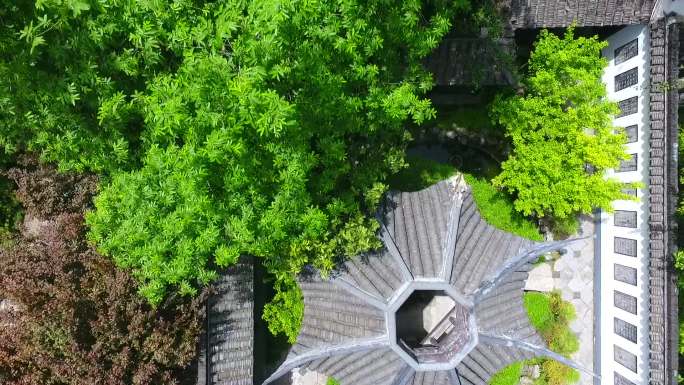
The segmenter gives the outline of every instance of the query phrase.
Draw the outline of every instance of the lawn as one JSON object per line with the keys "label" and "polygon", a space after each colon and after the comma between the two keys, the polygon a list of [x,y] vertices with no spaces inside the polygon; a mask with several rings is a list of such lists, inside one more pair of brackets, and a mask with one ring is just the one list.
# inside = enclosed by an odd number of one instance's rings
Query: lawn
{"label": "lawn", "polygon": [[[577,351],[579,347],[578,339],[569,327],[569,322],[576,317],[574,307],[569,302],[563,301],[559,292],[546,293],[536,292],[525,292],[524,297],[524,305],[531,323],[542,336],[551,350],[567,356]],[[554,360],[546,358],[535,358],[530,360],[516,363],[508,366],[493,376],[489,383],[491,385],[517,385],[523,365],[540,365],[540,377],[534,381],[534,385],[566,385],[579,381],[579,373],[575,370],[564,365]]]}
{"label": "lawn", "polygon": [[417,156],[408,156],[407,159],[409,166],[390,178],[389,182],[390,188],[400,191],[418,191],[426,188],[440,181],[448,178],[456,174],[457,170],[453,166]]}
{"label": "lawn", "polygon": [[[576,317],[575,310],[571,303],[562,300],[559,292],[548,293],[532,292],[526,292],[524,296],[524,303],[531,323],[542,336],[550,349],[567,357],[579,349],[579,341],[568,325]],[[563,385],[579,381],[579,373],[575,370],[564,365],[554,360],[546,358],[531,359],[528,364],[537,364],[541,366],[541,377],[535,381],[535,385]]]}
{"label": "lawn", "polygon": [[527,292],[524,296],[525,307],[528,313],[531,323],[545,339],[550,349],[554,351],[567,356],[577,351],[579,347],[579,343],[576,336],[569,327],[569,322],[576,318],[574,307],[568,302],[562,300],[558,292],[553,292],[549,294],[536,292]]}
{"label": "lawn", "polygon": [[[486,179],[478,178],[468,174],[464,174],[466,180],[472,189],[473,197],[478,206],[481,215],[491,225],[502,230],[507,231],[532,240],[541,241],[543,238],[534,223],[515,211],[511,200],[507,195],[493,187]],[[389,180],[389,184],[392,189],[403,191],[416,191],[426,188],[435,183],[454,175],[458,172],[453,166],[417,156],[407,157],[409,167],[396,174]]]}
{"label": "lawn", "polygon": [[442,131],[447,131],[454,130],[471,134],[490,136],[503,137],[504,131],[500,128],[493,125],[489,116],[489,108],[486,104],[473,106],[463,107],[440,111],[434,125]]}
{"label": "lawn", "polygon": [[489,383],[491,385],[515,385],[519,384],[520,378],[522,371],[523,366],[523,362],[516,362],[506,367],[493,376]]}
{"label": "lawn", "polygon": [[504,193],[492,186],[490,182],[484,179],[465,174],[465,178],[472,189],[473,197],[478,206],[481,215],[488,223],[498,228],[535,241],[542,241],[543,238],[535,224],[530,220],[515,210],[511,199]]}
{"label": "lawn", "polygon": [[538,292],[527,292],[524,296],[524,302],[530,321],[535,328],[540,331],[546,329],[546,327],[554,318],[551,312],[550,301],[550,296],[544,293]]}

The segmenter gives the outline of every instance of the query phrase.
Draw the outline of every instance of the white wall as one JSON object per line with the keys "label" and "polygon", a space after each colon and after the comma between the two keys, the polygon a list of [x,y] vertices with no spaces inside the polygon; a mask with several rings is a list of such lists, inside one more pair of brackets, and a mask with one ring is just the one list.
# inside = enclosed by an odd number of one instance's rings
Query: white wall
{"label": "white wall", "polygon": [[[648,297],[648,168],[649,155],[648,140],[650,134],[649,125],[649,103],[648,96],[650,55],[648,28],[642,25],[634,25],[625,28],[608,39],[609,45],[603,52],[603,56],[609,60],[609,65],[604,74],[603,78],[610,99],[617,102],[638,95],[638,112],[634,114],[614,119],[615,126],[622,127],[636,124],[638,128],[638,141],[627,144],[627,154],[637,154],[637,170],[626,172],[610,172],[608,176],[624,182],[642,182],[644,186],[637,191],[638,201],[619,200],[613,203],[613,208],[617,210],[637,211],[637,228],[614,227],[613,214],[602,212],[601,217],[600,241],[601,265],[600,277],[601,291],[600,331],[601,339],[601,384],[613,385],[615,371],[637,385],[648,385],[648,314],[649,310]],[[633,258],[614,253],[614,240],[615,236],[637,240],[637,257]],[[638,55],[616,66],[614,60],[615,49],[635,39],[638,38]],[[636,344],[614,333],[614,316],[637,326],[637,340]],[[637,374],[614,361],[614,344],[637,356]],[[616,290],[637,298],[637,316],[614,306],[614,294]],[[637,286],[614,280],[614,269],[616,263],[637,269]],[[615,76],[635,67],[638,68],[638,81],[636,85],[617,91],[615,89]]]}

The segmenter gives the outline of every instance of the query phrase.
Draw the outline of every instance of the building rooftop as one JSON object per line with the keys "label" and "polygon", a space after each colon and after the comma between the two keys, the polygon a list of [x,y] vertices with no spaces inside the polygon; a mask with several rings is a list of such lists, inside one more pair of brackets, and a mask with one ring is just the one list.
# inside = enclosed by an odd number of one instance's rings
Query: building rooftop
{"label": "building rooftop", "polygon": [[[523,290],[532,262],[545,253],[563,248],[569,242],[537,243],[492,227],[480,215],[467,184],[458,176],[417,192],[390,193],[380,216],[383,249],[350,259],[327,280],[314,273],[300,278],[305,303],[303,324],[297,342],[284,363],[266,382],[273,381],[296,368],[308,368],[335,378],[343,385],[400,384],[460,384],[485,385],[494,374],[509,364],[536,356],[548,356],[573,366],[577,366],[545,348],[544,343],[530,323],[522,301]],[[439,301],[449,307],[444,317],[419,336],[410,335],[412,327],[404,322],[416,322],[425,327],[425,318],[403,314],[424,310],[435,313],[434,309],[427,309],[433,301],[445,296],[452,301]]]}
{"label": "building rooftop", "polygon": [[201,337],[198,364],[198,372],[197,385],[253,385],[254,362],[254,268],[252,259],[244,257],[237,264],[228,268],[214,284],[215,291],[211,296],[207,304],[207,321],[205,332]]}
{"label": "building rooftop", "polygon": [[510,0],[510,25],[514,29],[557,28],[561,27],[565,28],[574,23],[578,26],[587,27],[618,26],[647,23],[651,17],[656,1],[652,0]]}

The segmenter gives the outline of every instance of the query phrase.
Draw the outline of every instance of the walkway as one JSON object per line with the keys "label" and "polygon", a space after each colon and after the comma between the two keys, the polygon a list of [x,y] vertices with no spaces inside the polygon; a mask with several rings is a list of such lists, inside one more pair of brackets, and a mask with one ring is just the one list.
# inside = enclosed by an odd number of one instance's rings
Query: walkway
{"label": "walkway", "polygon": [[[575,242],[567,248],[567,252],[557,260],[536,266],[531,272],[525,288],[529,290],[548,292],[555,290],[560,291],[562,299],[569,302],[574,306],[577,317],[571,322],[570,327],[579,339],[579,351],[571,357],[574,361],[593,371],[594,351],[594,239],[595,226],[592,217],[582,217],[579,236],[590,238]],[[593,385],[592,377],[582,373],[578,385]]]}
{"label": "walkway", "polygon": [[[593,369],[594,351],[594,237],[573,243],[568,249],[568,252],[553,264],[553,276],[554,288],[560,290],[562,298],[574,305],[577,317],[571,322],[570,327],[579,338],[579,351],[572,356],[574,360],[589,369]],[[581,221],[580,236],[593,236],[595,228],[593,218],[584,216]],[[582,372],[578,385],[593,385],[593,378]]]}

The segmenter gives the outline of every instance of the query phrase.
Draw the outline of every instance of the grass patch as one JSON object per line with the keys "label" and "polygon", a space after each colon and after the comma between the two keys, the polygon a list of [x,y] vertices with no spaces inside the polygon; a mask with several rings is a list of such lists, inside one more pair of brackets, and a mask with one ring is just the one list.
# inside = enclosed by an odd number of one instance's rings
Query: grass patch
{"label": "grass patch", "polygon": [[457,170],[453,166],[417,156],[407,156],[407,161],[409,167],[402,170],[398,173],[391,177],[388,183],[392,189],[409,192],[422,190],[440,181],[448,178],[456,174]]}
{"label": "grass patch", "polygon": [[439,129],[444,131],[455,130],[464,130],[470,132],[481,133],[486,134],[494,132],[502,136],[504,131],[494,127],[489,116],[489,109],[485,106],[467,106],[469,107],[457,108],[440,112],[436,120],[435,124]]}
{"label": "grass patch", "polygon": [[528,314],[531,323],[545,339],[550,349],[556,352],[567,356],[577,351],[579,347],[577,338],[569,327],[569,322],[576,318],[575,310],[571,303],[562,300],[560,293],[556,292],[549,293],[527,292],[524,296],[524,304]]}
{"label": "grass patch", "polygon": [[[551,350],[566,356],[578,351],[579,343],[577,338],[569,327],[569,322],[576,317],[574,307],[569,302],[563,301],[559,292],[546,293],[534,292],[526,292],[524,296],[524,305],[531,323],[542,336]],[[517,385],[524,365],[540,365],[540,378],[535,380],[534,385],[565,385],[574,383],[579,380],[579,372],[552,359],[544,358],[537,358],[516,363],[504,368],[491,379],[490,385]]]}
{"label": "grass patch", "polygon": [[517,385],[519,382],[523,366],[523,362],[516,362],[506,367],[494,375],[490,380],[489,385]]}
{"label": "grass patch", "polygon": [[551,313],[550,300],[550,296],[544,293],[538,292],[527,292],[524,296],[524,304],[528,314],[530,321],[535,328],[540,331],[544,330],[553,319],[553,314]]}
{"label": "grass patch", "polygon": [[[562,300],[559,292],[548,293],[528,292],[524,296],[524,304],[531,323],[542,336],[551,350],[566,356],[576,352],[579,348],[579,342],[576,335],[572,331],[569,326],[570,321],[576,318],[575,310],[571,303]],[[541,375],[534,385],[565,385],[579,381],[579,373],[575,370],[549,358],[536,358],[527,363],[541,365]]]}
{"label": "grass patch", "polygon": [[[474,199],[479,209],[481,216],[491,225],[502,230],[507,231],[528,239],[539,241],[544,240],[534,223],[516,211],[509,197],[494,187],[487,180],[464,174],[467,183],[471,186]],[[410,156],[407,160],[410,166],[396,174],[389,180],[389,184],[392,189],[403,191],[416,191],[421,190],[450,177],[458,172],[453,166],[416,156]]]}
{"label": "grass patch", "polygon": [[489,110],[483,106],[470,106],[467,108],[456,108],[441,112],[437,117],[436,126],[443,130],[450,130],[458,128],[462,128],[469,131],[478,132],[486,131],[494,129],[491,119],[489,117]]}
{"label": "grass patch", "polygon": [[326,383],[326,385],[340,385],[338,381],[334,378],[333,377],[329,377]]}
{"label": "grass patch", "polygon": [[492,186],[490,182],[484,179],[465,174],[465,178],[472,189],[473,197],[479,209],[481,216],[491,225],[505,231],[513,233],[525,238],[537,241],[542,241],[543,237],[534,223],[515,210],[511,199],[504,193]]}

